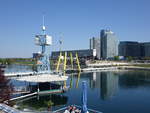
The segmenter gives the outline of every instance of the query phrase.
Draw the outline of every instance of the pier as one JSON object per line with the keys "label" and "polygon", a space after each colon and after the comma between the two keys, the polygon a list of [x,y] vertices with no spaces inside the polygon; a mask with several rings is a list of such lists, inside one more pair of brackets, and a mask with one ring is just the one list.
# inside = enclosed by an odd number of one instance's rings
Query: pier
{"label": "pier", "polygon": [[51,82],[62,81],[66,81],[68,78],[68,76],[63,76],[52,74],[42,74],[40,75],[35,75],[29,76],[15,77],[14,79],[18,80],[19,81],[33,82]]}
{"label": "pier", "polygon": [[27,76],[36,74],[36,73],[32,71],[30,72],[17,72],[5,73],[3,74],[7,77],[12,77],[23,76]]}

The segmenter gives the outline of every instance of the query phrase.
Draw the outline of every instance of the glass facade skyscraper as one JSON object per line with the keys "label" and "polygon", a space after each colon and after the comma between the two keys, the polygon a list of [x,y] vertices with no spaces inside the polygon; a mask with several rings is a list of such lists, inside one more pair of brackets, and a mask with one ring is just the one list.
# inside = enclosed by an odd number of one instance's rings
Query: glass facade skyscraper
{"label": "glass facade skyscraper", "polygon": [[111,32],[113,31],[107,30],[101,30],[100,36],[101,38],[101,58],[104,59],[112,59],[115,57],[113,56],[118,56],[118,40],[115,34],[116,33]]}
{"label": "glass facade skyscraper", "polygon": [[90,39],[90,49],[96,49],[96,56],[99,60],[101,57],[101,47],[100,38],[96,38],[94,37]]}

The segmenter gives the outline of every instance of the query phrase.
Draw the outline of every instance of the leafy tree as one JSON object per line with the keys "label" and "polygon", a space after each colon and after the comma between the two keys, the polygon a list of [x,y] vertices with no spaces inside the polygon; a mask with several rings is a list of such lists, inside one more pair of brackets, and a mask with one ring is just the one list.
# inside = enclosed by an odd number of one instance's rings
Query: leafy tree
{"label": "leafy tree", "polygon": [[114,60],[119,60],[119,56],[114,56]]}
{"label": "leafy tree", "polygon": [[49,112],[51,110],[51,106],[52,106],[55,104],[50,100],[48,101],[43,102],[47,105],[48,109]]}
{"label": "leafy tree", "polygon": [[132,56],[128,56],[127,59],[127,61],[132,61],[133,59],[133,57]]}

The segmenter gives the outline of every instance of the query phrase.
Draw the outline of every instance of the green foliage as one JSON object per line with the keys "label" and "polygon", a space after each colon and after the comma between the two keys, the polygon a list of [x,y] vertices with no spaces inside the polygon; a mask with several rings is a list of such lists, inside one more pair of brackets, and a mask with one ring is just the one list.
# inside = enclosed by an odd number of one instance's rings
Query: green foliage
{"label": "green foliage", "polygon": [[0,59],[0,64],[6,65],[10,65],[12,62],[12,60],[8,58],[3,58],[5,59]]}
{"label": "green foliage", "polygon": [[150,67],[150,64],[135,64],[132,66],[144,67]]}
{"label": "green foliage", "polygon": [[133,59],[133,57],[129,56],[127,57],[127,61],[132,61]]}
{"label": "green foliage", "polygon": [[35,60],[31,58],[0,58],[0,64],[6,65],[15,64],[22,64],[31,65],[35,64]]}
{"label": "green foliage", "polygon": [[48,101],[43,102],[49,107],[53,106],[55,104],[50,100]]}
{"label": "green foliage", "polygon": [[150,60],[150,57],[144,57],[143,60]]}
{"label": "green foliage", "polygon": [[118,60],[117,61],[119,60],[119,56],[114,56],[114,60]]}

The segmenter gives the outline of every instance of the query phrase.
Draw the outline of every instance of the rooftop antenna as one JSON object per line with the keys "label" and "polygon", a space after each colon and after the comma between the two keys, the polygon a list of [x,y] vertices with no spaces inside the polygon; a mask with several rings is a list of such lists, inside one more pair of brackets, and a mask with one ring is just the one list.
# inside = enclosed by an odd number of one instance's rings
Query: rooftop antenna
{"label": "rooftop antenna", "polygon": [[43,14],[43,21],[42,30],[44,35],[45,33],[46,28],[44,24],[45,24],[44,20],[45,22],[45,16]]}
{"label": "rooftop antenna", "polygon": [[61,32],[59,41],[60,47],[60,53],[62,51],[62,47],[63,41],[62,39],[63,37]]}

